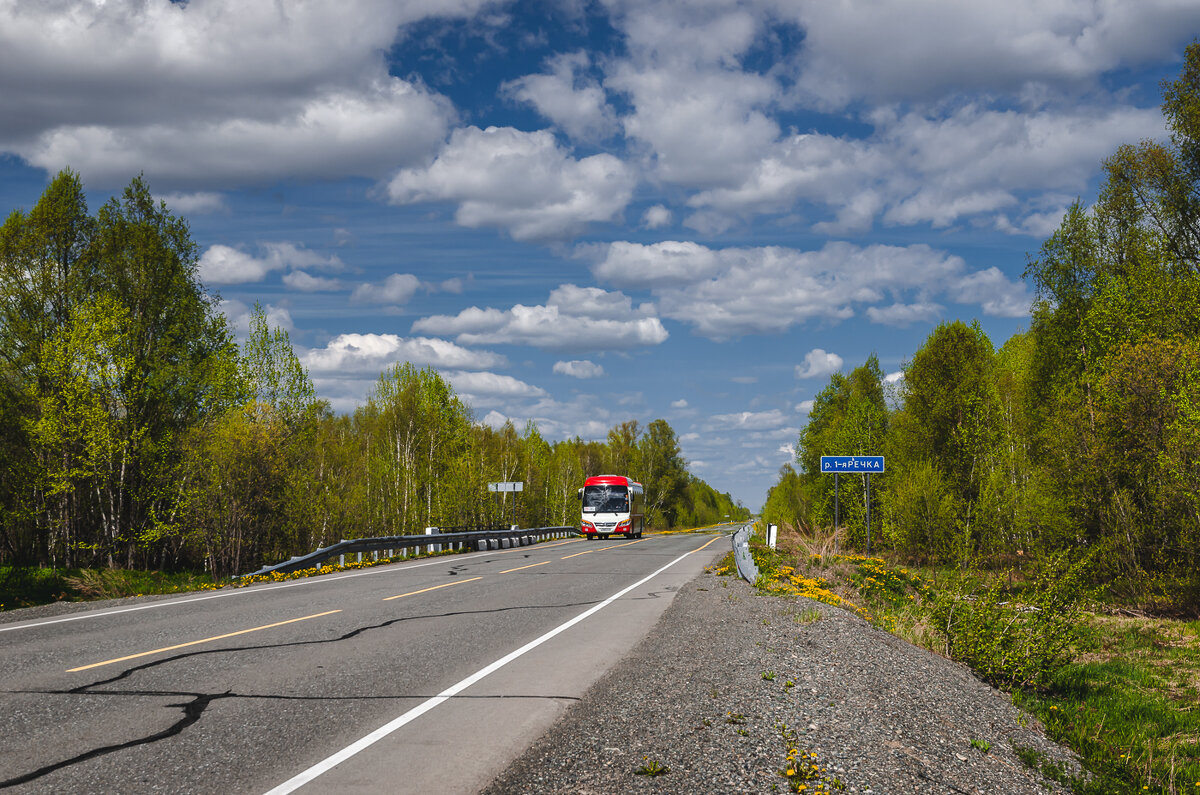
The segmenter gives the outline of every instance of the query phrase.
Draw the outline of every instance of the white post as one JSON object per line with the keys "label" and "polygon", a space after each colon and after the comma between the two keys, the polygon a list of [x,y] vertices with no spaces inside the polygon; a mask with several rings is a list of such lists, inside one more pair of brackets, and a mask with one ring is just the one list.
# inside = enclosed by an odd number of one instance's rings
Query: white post
{"label": "white post", "polygon": [[774,524],[769,524],[767,528],[767,538],[768,546],[772,549],[776,548],[778,525]]}

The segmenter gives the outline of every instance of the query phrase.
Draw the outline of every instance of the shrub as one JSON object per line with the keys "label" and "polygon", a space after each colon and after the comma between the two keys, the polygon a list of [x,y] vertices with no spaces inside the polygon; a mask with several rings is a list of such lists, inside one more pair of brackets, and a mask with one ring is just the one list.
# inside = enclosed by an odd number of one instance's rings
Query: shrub
{"label": "shrub", "polygon": [[1083,575],[1088,559],[1071,564],[1064,553],[1052,559],[1035,578],[1025,593],[1023,604],[1006,600],[1000,579],[989,586],[962,587],[944,592],[934,602],[933,615],[937,628],[945,635],[947,655],[968,665],[987,681],[997,686],[1045,688],[1057,672],[1071,661],[1074,647],[1081,636],[1082,588]]}

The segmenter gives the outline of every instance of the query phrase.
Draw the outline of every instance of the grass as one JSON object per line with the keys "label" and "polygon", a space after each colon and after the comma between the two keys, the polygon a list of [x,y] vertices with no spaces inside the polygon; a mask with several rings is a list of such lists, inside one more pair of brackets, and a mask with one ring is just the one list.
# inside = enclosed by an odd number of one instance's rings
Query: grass
{"label": "grass", "polygon": [[24,567],[0,567],[0,610],[9,610],[61,601],[85,601],[151,594],[167,594],[199,590],[216,586],[212,578],[205,574],[113,569],[63,569]]}
{"label": "grass", "polygon": [[[1200,793],[1200,622],[1085,613],[1067,627],[1046,624],[1043,633],[1070,632],[1071,642],[1063,655],[1044,658],[1047,675],[1035,686],[1006,684],[1018,706],[1041,721],[1050,737],[1078,752],[1085,773],[1078,777],[1029,748],[1014,748],[1028,766],[1084,795],[1115,795],[1119,793]],[[965,572],[949,569],[919,571],[876,557],[830,554],[828,541],[783,537],[777,551],[752,542],[752,550],[761,575],[756,585],[763,592],[786,596],[804,596],[855,612],[872,623],[917,645],[962,660],[963,649],[950,641],[944,628],[946,603],[970,593],[986,593],[991,610],[975,610],[979,622],[1037,624],[1021,603],[1041,598],[1032,580],[1008,578],[1008,573]],[[996,639],[996,626],[972,626],[979,648],[987,648],[981,639]],[[987,754],[992,744],[974,739],[970,745]],[[967,611],[986,598],[982,596],[960,603]],[[997,672],[978,669],[979,675],[996,680]]]}

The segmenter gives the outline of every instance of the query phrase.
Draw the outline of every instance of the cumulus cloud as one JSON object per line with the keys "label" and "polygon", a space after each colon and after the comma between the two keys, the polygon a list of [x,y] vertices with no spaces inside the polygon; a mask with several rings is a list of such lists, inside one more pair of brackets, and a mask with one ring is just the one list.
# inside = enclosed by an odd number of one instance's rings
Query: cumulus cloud
{"label": "cumulus cloud", "polygon": [[856,0],[851,2],[798,4],[778,9],[805,29],[804,47],[799,51],[795,92],[799,99],[829,110],[860,99],[881,103],[936,101],[949,93],[972,91],[1018,94],[1032,86],[1052,86],[1061,91],[1085,90],[1105,72],[1121,64],[1158,60],[1162,53],[1180,50],[1200,24],[1200,9],[1193,4],[1162,0],[1133,3],[1053,3],[1025,0],[1002,3],[961,3],[954,0],[919,0],[898,6]]}
{"label": "cumulus cloud", "polygon": [[[399,164],[415,163],[435,150],[455,116],[450,103],[422,86],[388,75],[383,56],[402,24],[425,15],[418,5],[357,0],[332,6],[318,4],[260,5],[221,0],[199,3],[116,1],[73,5],[69,14],[56,4],[0,5],[0,147],[52,172],[69,165],[86,175],[90,185],[118,185],[143,170],[157,186],[246,183],[284,178],[358,175],[376,178]],[[480,3],[464,1],[434,11],[443,17],[472,12]]]}
{"label": "cumulus cloud", "polygon": [[206,282],[218,284],[236,284],[262,281],[269,272],[286,269],[313,268],[329,270],[342,270],[346,265],[335,255],[326,256],[289,242],[273,242],[260,245],[264,256],[256,257],[242,250],[221,244],[210,246],[201,256],[198,262],[199,275]]}
{"label": "cumulus cloud", "polygon": [[474,398],[485,396],[498,396],[506,398],[521,398],[545,396],[546,392],[542,388],[534,386],[513,377],[489,372],[450,371],[444,374],[458,393],[459,393],[469,402]]}
{"label": "cumulus cloud", "polygon": [[714,415],[710,417],[706,427],[710,430],[717,431],[727,431],[731,430],[746,431],[775,431],[787,426],[790,419],[783,411],[776,409],[760,412],[746,411],[735,413]]}
{"label": "cumulus cloud", "polygon": [[902,326],[930,316],[936,306],[930,297],[941,295],[961,303],[978,302],[985,314],[1016,316],[1029,310],[1022,283],[1010,281],[999,270],[971,271],[962,258],[921,244],[904,247],[883,245],[859,246],[843,242],[830,243],[815,252],[776,247],[711,249],[696,243],[669,242],[649,245],[618,241],[607,248],[586,249],[597,259],[592,272],[617,287],[650,288],[657,298],[660,314],[691,326],[701,335],[718,341],[748,334],[780,333],[813,319],[836,323],[853,317],[862,309],[873,322]]}
{"label": "cumulus cloud", "polygon": [[700,244],[688,241],[668,241],[647,245],[616,240],[603,249],[603,258],[592,267],[593,274],[598,278],[623,287],[632,288],[643,288],[693,282],[715,275],[720,270],[722,263],[718,253]]}
{"label": "cumulus cloud", "polygon": [[799,200],[827,206],[835,218],[814,224],[814,231],[830,235],[868,231],[877,220],[890,225],[928,224],[940,228],[974,216],[991,217],[996,228],[1024,235],[1042,228],[1037,197],[1043,191],[1082,191],[1099,163],[1121,143],[1165,134],[1157,109],[1079,107],[1028,112],[991,109],[975,104],[959,107],[947,116],[929,116],[915,111],[900,115],[885,109],[872,115],[876,133],[863,140],[813,133],[789,136],[761,149],[762,154],[737,183],[701,191],[688,198],[688,205],[708,212],[736,217],[788,211]]}
{"label": "cumulus cloud", "polygon": [[672,220],[673,216],[669,209],[659,203],[647,209],[642,216],[642,227],[649,229],[657,229],[670,224]]}
{"label": "cumulus cloud", "polygon": [[341,290],[343,286],[341,280],[329,278],[313,276],[303,271],[296,270],[286,274],[282,278],[283,283],[290,288],[302,292],[323,292]]}
{"label": "cumulus cloud", "polygon": [[415,365],[460,370],[481,370],[505,366],[508,360],[499,354],[468,349],[446,340],[424,337],[405,338],[392,334],[369,334],[350,333],[339,335],[328,342],[324,348],[309,349],[301,357],[301,361],[315,375],[332,376],[340,374],[377,374],[393,364],[407,361]]}
{"label": "cumulus cloud", "polygon": [[574,140],[589,142],[604,140],[617,132],[616,114],[608,103],[606,93],[596,78],[588,75],[590,59],[586,52],[556,55],[547,61],[547,72],[529,75],[501,85],[501,91],[515,99],[531,105]]}
{"label": "cumulus cloud", "polygon": [[546,241],[567,238],[584,230],[588,223],[615,220],[629,203],[636,180],[633,170],[619,159],[606,153],[576,159],[559,146],[549,131],[524,132],[511,128],[465,128],[456,129],[434,161],[426,167],[401,169],[387,186],[390,200],[397,204],[448,201],[457,203],[456,222],[465,227],[493,227],[507,230],[515,240]]}
{"label": "cumulus cloud", "polygon": [[624,294],[566,284],[552,291],[546,304],[537,306],[517,305],[507,310],[471,307],[455,315],[438,315],[420,319],[413,324],[412,331],[455,337],[456,341],[465,345],[490,344],[517,344],[557,351],[590,351],[623,350],[663,343],[669,334],[648,304],[634,308],[631,299]]}
{"label": "cumulus cloud", "polygon": [[353,301],[376,303],[405,304],[422,284],[413,274],[391,274],[379,284],[364,283],[358,286],[350,296]]}
{"label": "cumulus cloud", "polygon": [[1023,317],[1029,314],[1032,297],[1028,294],[1024,283],[1009,281],[998,268],[992,267],[985,270],[965,275],[952,286],[949,292],[951,298],[961,303],[975,303],[980,304],[986,314],[1003,317]]}
{"label": "cumulus cloud", "polygon": [[172,193],[156,197],[168,205],[173,212],[186,216],[191,215],[202,215],[220,213],[227,213],[229,209],[222,194],[214,192],[195,192],[193,193]]}
{"label": "cumulus cloud", "polygon": [[840,370],[843,365],[843,358],[837,354],[827,352],[819,347],[807,352],[803,364],[795,366],[795,377],[799,379],[820,378],[828,376]]}
{"label": "cumulus cloud", "polygon": [[580,379],[587,379],[599,377],[604,375],[604,370],[602,366],[588,360],[573,360],[569,361],[558,361],[553,365],[552,372]]}
{"label": "cumulus cloud", "polygon": [[899,327],[908,327],[915,323],[929,322],[938,318],[944,312],[944,307],[935,303],[928,302],[914,303],[897,303],[882,307],[867,307],[866,312],[867,317],[874,323]]}

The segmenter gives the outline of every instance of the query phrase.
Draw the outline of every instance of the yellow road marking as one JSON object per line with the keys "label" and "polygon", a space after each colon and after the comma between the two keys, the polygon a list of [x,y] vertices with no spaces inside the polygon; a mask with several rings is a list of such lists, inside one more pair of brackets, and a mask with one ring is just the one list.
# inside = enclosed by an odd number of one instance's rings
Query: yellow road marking
{"label": "yellow road marking", "polygon": [[509,573],[521,570],[538,566],[545,565],[552,561],[544,561],[542,562],[528,565],[507,570],[500,572],[501,574],[505,573]]}
{"label": "yellow road marking", "polygon": [[650,539],[639,539],[633,541],[604,548],[602,549],[613,549],[621,547],[636,544]]}
{"label": "yellow road marking", "polygon": [[142,657],[232,637],[258,631],[341,612],[343,612],[339,609],[274,623],[266,625],[184,643],[95,663],[70,669],[66,672],[78,672]]}
{"label": "yellow road marking", "polygon": [[384,598],[383,601],[388,601],[414,595],[432,591],[455,585],[482,579],[482,577],[473,577],[427,588],[394,596]]}
{"label": "yellow road marking", "polygon": [[724,536],[714,536],[711,540],[706,543],[695,551],[701,551],[719,539]]}
{"label": "yellow road marking", "polygon": [[638,540],[606,547],[600,547],[587,550],[583,552],[576,553],[566,556],[560,559],[564,560],[592,552],[609,550],[642,542],[650,539],[638,539]]}

